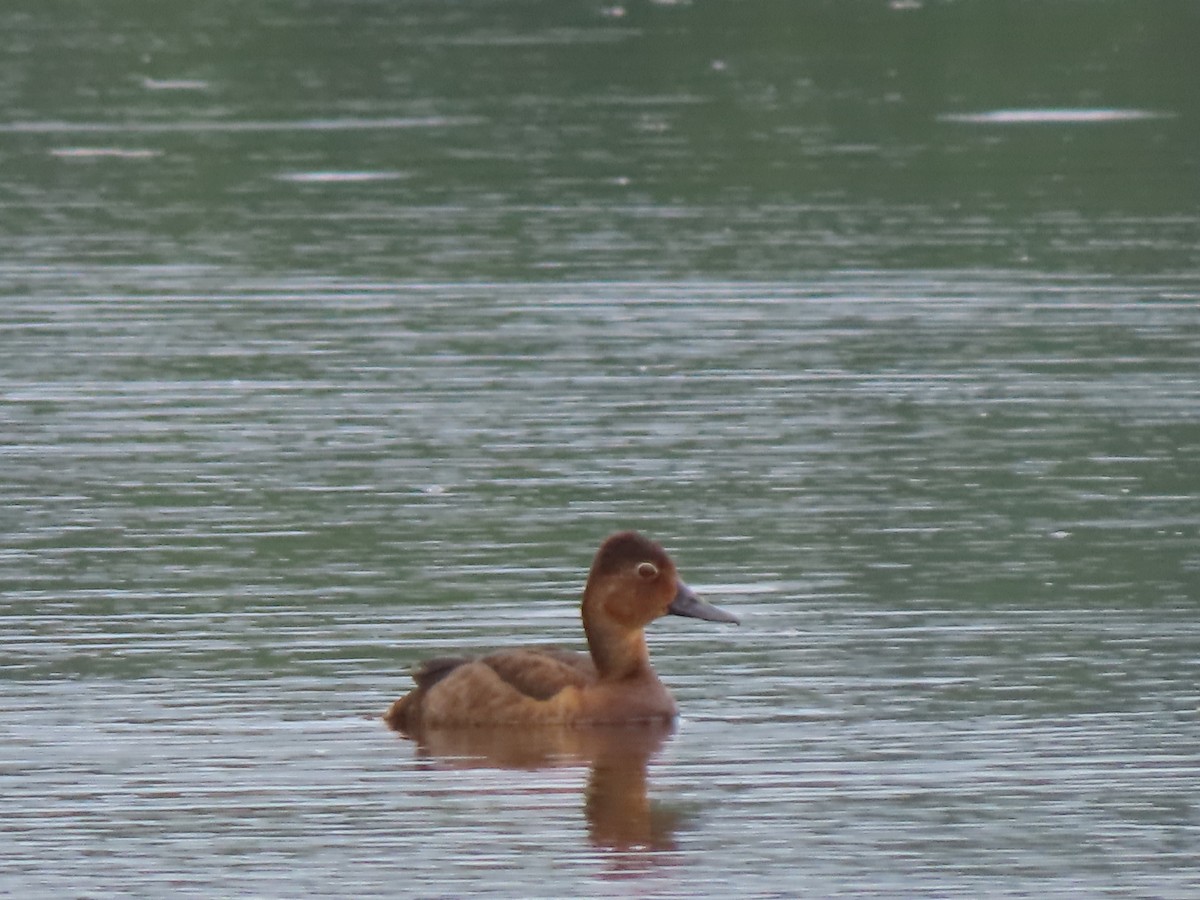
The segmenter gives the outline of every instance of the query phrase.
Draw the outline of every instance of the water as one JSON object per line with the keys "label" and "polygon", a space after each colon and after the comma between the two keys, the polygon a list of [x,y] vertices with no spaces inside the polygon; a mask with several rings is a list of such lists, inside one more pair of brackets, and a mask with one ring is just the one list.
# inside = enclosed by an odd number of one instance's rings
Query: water
{"label": "water", "polygon": [[[234,4],[204,3],[147,16],[139,3],[107,3],[104,14],[17,2],[3,11],[0,309],[0,632],[2,636],[0,892],[29,897],[113,895],[396,896],[1193,896],[1200,888],[1198,589],[1200,585],[1200,196],[1192,6],[1043,3],[1020,19],[969,5],[711,5],[265,4],[252,18]],[[673,619],[652,626],[651,655],[683,711],[674,731],[402,740],[377,720],[419,658],[534,641],[580,646],[576,599],[596,544],[623,526],[661,539],[699,592],[742,616],[740,628]]]}

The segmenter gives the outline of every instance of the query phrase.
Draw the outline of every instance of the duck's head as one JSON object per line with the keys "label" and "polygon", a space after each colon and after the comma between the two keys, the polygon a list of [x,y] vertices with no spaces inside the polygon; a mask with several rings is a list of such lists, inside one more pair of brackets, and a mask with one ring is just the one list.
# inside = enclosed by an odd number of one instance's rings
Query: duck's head
{"label": "duck's head", "polygon": [[635,532],[627,531],[613,534],[603,542],[592,564],[584,594],[585,621],[591,617],[599,617],[630,629],[640,629],[661,616],[671,614],[733,624],[740,622],[736,616],[701,600],[679,577],[674,562],[660,545]]}

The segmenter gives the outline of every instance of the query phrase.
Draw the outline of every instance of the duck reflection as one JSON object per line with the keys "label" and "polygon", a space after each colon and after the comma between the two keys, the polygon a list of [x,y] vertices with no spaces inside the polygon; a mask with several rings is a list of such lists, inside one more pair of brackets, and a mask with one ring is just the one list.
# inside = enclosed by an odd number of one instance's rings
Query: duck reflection
{"label": "duck reflection", "polygon": [[590,769],[582,803],[591,842],[597,847],[616,850],[675,850],[675,834],[685,819],[681,811],[664,807],[648,796],[648,769],[651,758],[660,750],[675,729],[671,722],[649,722],[618,726],[567,726],[433,728],[399,732],[416,743],[419,756],[447,766],[536,770],[544,768],[585,765]]}

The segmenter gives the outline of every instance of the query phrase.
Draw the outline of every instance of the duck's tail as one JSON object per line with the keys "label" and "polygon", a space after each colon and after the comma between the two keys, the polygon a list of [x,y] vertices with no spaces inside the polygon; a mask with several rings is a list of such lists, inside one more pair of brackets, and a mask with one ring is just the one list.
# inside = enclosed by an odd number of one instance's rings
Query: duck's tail
{"label": "duck's tail", "polygon": [[402,733],[407,733],[410,727],[408,722],[410,710],[415,707],[414,696],[422,692],[419,688],[393,702],[382,717],[384,722],[391,728]]}
{"label": "duck's tail", "polygon": [[439,657],[425,661],[412,672],[418,687],[392,703],[382,718],[389,727],[402,733],[408,733],[416,727],[421,703],[426,692],[434,685],[456,668],[469,660],[464,657]]}

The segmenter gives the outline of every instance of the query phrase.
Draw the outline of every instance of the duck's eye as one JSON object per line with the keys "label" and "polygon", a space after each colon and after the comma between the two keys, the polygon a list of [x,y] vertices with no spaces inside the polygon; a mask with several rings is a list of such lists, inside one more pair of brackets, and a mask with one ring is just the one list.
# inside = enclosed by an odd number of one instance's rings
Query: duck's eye
{"label": "duck's eye", "polygon": [[655,578],[659,573],[658,569],[652,562],[641,562],[637,568],[637,574],[642,578],[648,580]]}

